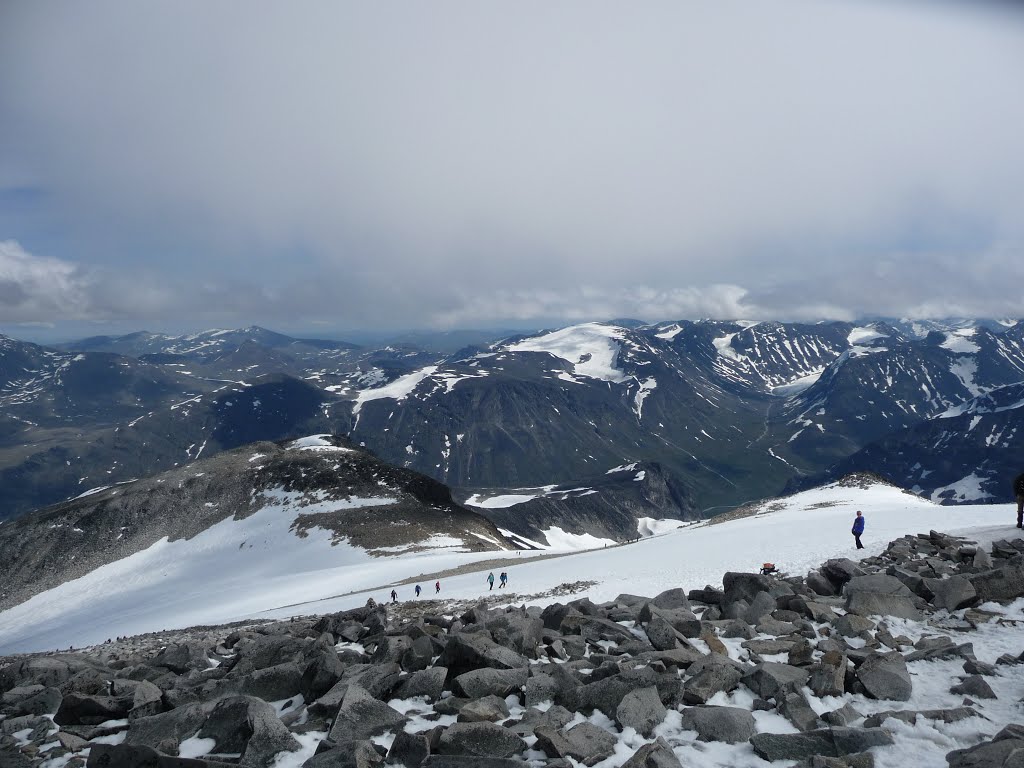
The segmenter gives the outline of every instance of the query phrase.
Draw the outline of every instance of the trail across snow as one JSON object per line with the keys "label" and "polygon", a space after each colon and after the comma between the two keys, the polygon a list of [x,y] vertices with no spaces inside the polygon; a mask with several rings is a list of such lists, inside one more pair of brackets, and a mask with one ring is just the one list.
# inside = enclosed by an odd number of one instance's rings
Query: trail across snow
{"label": "trail across snow", "polygon": [[[294,515],[271,506],[244,521],[226,520],[188,541],[159,542],[150,548],[39,595],[0,614],[0,654],[94,644],[113,636],[200,624],[215,624],[251,617],[279,617],[341,610],[365,604],[366,598],[385,599],[394,583],[495,558],[495,552],[469,553],[448,545],[423,553],[378,558],[342,542],[332,546],[329,533],[314,528],[304,540],[287,530]],[[572,581],[595,581],[585,594],[597,603],[624,593],[652,595],[670,587],[698,588],[708,584],[719,585],[726,570],[755,571],[763,561],[773,561],[785,572],[804,573],[831,557],[869,555],[880,552],[893,537],[935,529],[990,540],[1014,534],[1012,505],[942,507],[883,485],[864,489],[829,486],[764,506],[775,511],[719,524],[659,525],[652,531],[659,534],[632,544],[599,548],[517,566],[511,552],[509,593],[537,594]],[[486,570],[442,579],[442,598],[472,599],[484,593]],[[866,550],[856,552],[849,529],[857,508],[867,517]],[[400,600],[413,599],[413,584],[399,587]]]}

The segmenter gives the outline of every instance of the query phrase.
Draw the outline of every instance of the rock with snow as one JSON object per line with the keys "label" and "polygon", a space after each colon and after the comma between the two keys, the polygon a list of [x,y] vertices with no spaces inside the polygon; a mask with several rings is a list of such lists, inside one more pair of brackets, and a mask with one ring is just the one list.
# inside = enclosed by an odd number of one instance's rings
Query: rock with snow
{"label": "rock with snow", "polygon": [[910,699],[913,689],[912,681],[904,658],[898,651],[888,653],[872,653],[857,669],[857,678],[863,685],[867,693],[873,698],[905,701]]}
{"label": "rock with snow", "polygon": [[438,744],[437,750],[440,755],[455,755],[479,758],[494,757],[507,758],[520,753],[526,748],[525,742],[518,736],[509,730],[491,722],[478,722],[476,723],[456,723],[446,728],[441,734]]}
{"label": "rock with snow", "polygon": [[652,686],[632,690],[624,696],[616,709],[615,716],[616,722],[622,727],[631,727],[645,737],[649,737],[656,726],[664,720],[667,711],[661,701],[657,687]]}
{"label": "rock with snow", "polygon": [[755,719],[749,710],[738,707],[712,706],[696,706],[683,709],[681,721],[683,729],[696,731],[700,741],[717,741],[729,743],[742,743],[748,741],[756,731]]}

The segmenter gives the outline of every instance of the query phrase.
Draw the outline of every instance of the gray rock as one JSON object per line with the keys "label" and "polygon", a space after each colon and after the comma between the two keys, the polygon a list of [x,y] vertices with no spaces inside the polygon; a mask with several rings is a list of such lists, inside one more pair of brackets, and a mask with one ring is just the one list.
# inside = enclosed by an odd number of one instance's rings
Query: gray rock
{"label": "gray rock", "polygon": [[520,753],[526,748],[526,743],[517,735],[511,731],[493,723],[455,723],[444,730],[439,738],[437,750],[439,754],[471,756],[477,758],[490,757],[507,758]]}
{"label": "gray rock", "polygon": [[526,657],[500,645],[484,632],[451,634],[439,661],[440,665],[448,668],[450,676],[457,676],[466,672],[482,668],[507,669],[528,668],[530,662]]}
{"label": "gray rock", "polygon": [[527,764],[518,759],[461,755],[454,755],[432,754],[421,764],[421,768],[523,768]]}
{"label": "gray rock", "polygon": [[673,588],[665,591],[656,596],[651,602],[655,607],[665,609],[683,609],[688,611],[692,611],[691,605],[684,591],[679,588]]}
{"label": "gray rock", "polygon": [[473,699],[459,709],[458,722],[493,722],[508,718],[510,714],[508,707],[503,698],[493,695],[488,695],[477,699]]}
{"label": "gray rock", "polygon": [[679,641],[675,630],[668,620],[659,615],[655,615],[646,626],[646,632],[651,645],[657,650],[662,651],[674,649],[679,646]]}
{"label": "gray rock", "polygon": [[836,727],[794,734],[781,734],[763,733],[755,734],[750,740],[756,754],[767,761],[786,760],[800,760],[819,755],[829,757],[839,757],[850,754],[862,752],[875,746],[887,746],[893,744],[893,737],[882,729],[858,729],[843,727]]}
{"label": "gray rock", "polygon": [[669,745],[663,738],[659,737],[655,742],[643,746],[628,760],[620,768],[682,768],[681,764]]}
{"label": "gray rock", "polygon": [[155,747],[162,752],[176,753],[181,742],[195,735],[203,725],[213,709],[213,704],[192,703],[168,712],[130,721],[125,742],[130,745],[147,745]]}
{"label": "gray rock", "polygon": [[955,750],[947,754],[946,758],[949,768],[1017,768],[1024,763],[1024,738],[1000,738],[1001,732],[992,740],[967,749]]}
{"label": "gray rock", "polygon": [[761,698],[773,698],[780,702],[787,693],[798,691],[808,680],[809,674],[808,670],[784,664],[771,662],[766,662],[758,665],[743,678],[743,683]]}
{"label": "gray rock", "polygon": [[925,579],[924,584],[932,596],[929,600],[935,607],[952,611],[971,606],[977,602],[977,592],[973,584],[967,577],[960,575],[954,575],[946,579]]}
{"label": "gray rock", "polygon": [[730,620],[722,631],[721,636],[727,638],[742,638],[746,640],[753,639],[757,634],[753,627],[741,620]]}
{"label": "gray rock", "polygon": [[912,693],[912,681],[904,658],[898,651],[882,654],[872,654],[861,664],[856,673],[857,679],[862,683],[867,694],[873,698],[905,701],[909,699]]}
{"label": "gray rock", "polygon": [[221,700],[215,707],[197,735],[201,738],[212,738],[216,741],[215,753],[241,753],[240,765],[261,768],[269,763],[279,751],[298,751],[301,747],[280,720],[271,706],[262,700],[247,696],[236,696]]}
{"label": "gray rock", "polygon": [[301,680],[301,690],[306,701],[311,703],[325,694],[342,678],[345,667],[334,648],[319,650],[307,664],[303,672]]}
{"label": "gray rock", "polygon": [[354,683],[347,690],[329,735],[330,739],[338,743],[368,739],[405,722],[404,716]]}
{"label": "gray rock", "polygon": [[387,755],[387,764],[400,764],[406,766],[419,766],[424,759],[429,755],[429,741],[427,737],[421,734],[411,734],[399,729]]}
{"label": "gray rock", "polygon": [[777,607],[775,599],[768,591],[762,591],[756,593],[750,602],[748,607],[743,616],[743,620],[749,624],[756,625],[765,617],[771,614]]}
{"label": "gray rock", "polygon": [[54,717],[54,722],[61,726],[78,724],[89,725],[95,725],[110,720],[126,718],[132,706],[132,696],[93,696],[74,693],[70,693],[62,699],[60,706]]}
{"label": "gray rock", "polygon": [[639,688],[629,692],[623,697],[616,710],[615,718],[621,727],[631,727],[646,738],[650,736],[654,728],[664,720],[667,712],[661,701],[656,687]]}
{"label": "gray rock", "polygon": [[716,741],[730,743],[740,743],[748,741],[756,732],[755,721],[750,711],[737,707],[704,706],[700,707],[688,707],[682,710],[682,727],[687,730],[695,730],[700,741]]}
{"label": "gray rock", "polygon": [[836,585],[832,581],[819,571],[813,571],[808,574],[805,580],[807,587],[817,595],[826,596],[832,596],[838,594],[838,590]]}
{"label": "gray rock", "polygon": [[776,584],[775,580],[759,574],[738,572],[727,572],[723,577],[724,596],[722,600],[723,604],[734,603],[743,599],[749,606],[758,593],[771,592]]}
{"label": "gray rock", "polygon": [[36,684],[46,687],[58,687],[71,678],[74,674],[90,666],[80,658],[66,655],[36,657],[13,663],[0,670],[0,691],[5,692],[21,686]]}
{"label": "gray rock", "polygon": [[191,670],[204,670],[210,668],[210,662],[205,648],[197,642],[187,642],[167,646],[148,663],[153,666],[162,666],[178,674],[184,674]]}
{"label": "gray rock", "polygon": [[574,719],[574,714],[559,705],[555,705],[542,712],[534,708],[527,709],[520,721],[513,724],[507,724],[503,726],[522,736],[531,736],[538,727],[545,727],[558,730],[563,728]]}
{"label": "gray rock", "polygon": [[842,695],[845,691],[845,677],[848,665],[846,655],[835,651],[828,651],[817,662],[808,667],[809,675],[807,685],[816,696],[835,696]]}
{"label": "gray rock", "polygon": [[693,675],[685,682],[684,699],[689,704],[704,704],[718,692],[729,692],[735,689],[743,678],[746,668],[726,657],[718,654],[712,654],[690,666],[689,671]]}
{"label": "gray rock", "polygon": [[821,572],[839,589],[853,578],[866,575],[866,572],[859,566],[851,560],[846,558],[828,560],[821,568]]}
{"label": "gray rock", "polygon": [[827,712],[821,716],[821,719],[829,725],[834,726],[846,726],[864,716],[848,703],[837,709]]}
{"label": "gray rock", "polygon": [[660,674],[649,666],[628,670],[559,694],[558,702],[572,711],[590,712],[596,708],[610,717],[615,717],[618,705],[627,694],[635,689],[654,685],[658,690],[660,699],[664,702],[672,701],[679,693],[680,681],[676,676]]}
{"label": "gray rock", "polygon": [[544,752],[549,758],[571,758],[589,766],[597,763],[613,754],[617,739],[609,733],[589,722],[584,722],[570,729],[557,731],[547,727],[540,727],[535,732],[537,739],[535,748]]}
{"label": "gray rock", "polygon": [[763,639],[755,639],[742,642],[741,646],[746,649],[761,656],[766,655],[788,654],[796,645],[795,640]]}
{"label": "gray rock", "polygon": [[1001,602],[1008,602],[1024,595],[1024,566],[1005,566],[999,568],[968,576],[977,593],[978,602],[996,601]]}
{"label": "gray rock", "polygon": [[51,687],[47,688],[40,687],[40,691],[21,700],[14,708],[14,713],[18,715],[53,715],[59,710],[62,700],[62,696],[59,690]]}
{"label": "gray rock", "polygon": [[876,615],[886,615],[918,620],[922,617],[921,611],[915,606],[913,593],[895,577],[884,574],[872,574],[853,578],[843,587],[846,598],[846,611],[863,616]]}
{"label": "gray rock", "polygon": [[962,680],[958,685],[954,686],[950,689],[951,693],[969,696],[978,699],[997,699],[996,695],[988,683],[980,675],[971,675]]}
{"label": "gray rock", "polygon": [[403,670],[410,672],[425,670],[429,667],[434,656],[439,654],[433,640],[428,636],[424,635],[414,640],[411,646],[402,656],[399,662]]}
{"label": "gray rock", "polygon": [[869,619],[856,614],[845,614],[834,619],[832,622],[833,627],[844,637],[856,637],[875,628],[875,623]]}
{"label": "gray rock", "polygon": [[266,701],[280,701],[299,694],[303,688],[303,675],[298,665],[293,662],[287,662],[283,664],[258,669],[238,679],[238,693],[257,697]]}
{"label": "gray rock", "polygon": [[232,763],[176,757],[163,754],[149,746],[120,744],[116,745],[92,743],[87,763],[87,768],[228,768]]}
{"label": "gray rock", "polygon": [[992,676],[997,673],[995,665],[973,659],[969,659],[964,662],[963,667],[964,671],[973,675]]}
{"label": "gray rock", "polygon": [[429,701],[435,701],[441,697],[448,672],[446,667],[431,667],[431,668],[413,673],[401,682],[394,692],[395,697],[405,699],[420,696],[426,696]]}
{"label": "gray rock", "polygon": [[957,722],[972,717],[981,717],[980,713],[970,707],[960,707],[949,709],[923,710],[893,710],[876,713],[865,718],[864,727],[879,727],[889,718],[894,718],[912,725],[916,724],[918,717],[949,723]]}
{"label": "gray rock", "polygon": [[477,698],[490,695],[498,696],[503,698],[513,693],[518,694],[527,683],[530,670],[528,668],[502,669],[483,668],[461,674],[452,680],[452,689],[455,694],[472,698]]}
{"label": "gray rock", "polygon": [[800,731],[805,732],[813,730],[819,725],[819,717],[811,707],[801,692],[793,692],[785,695],[779,703],[779,712],[785,717]]}

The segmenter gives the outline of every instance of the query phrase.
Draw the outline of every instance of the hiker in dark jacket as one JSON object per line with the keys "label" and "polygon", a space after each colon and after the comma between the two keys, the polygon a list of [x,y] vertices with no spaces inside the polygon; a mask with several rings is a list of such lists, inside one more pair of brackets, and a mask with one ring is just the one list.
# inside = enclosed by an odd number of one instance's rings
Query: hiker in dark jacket
{"label": "hiker in dark jacket", "polygon": [[397,603],[397,592],[393,589],[391,592],[391,598],[393,603]]}
{"label": "hiker in dark jacket", "polygon": [[1014,479],[1013,488],[1017,504],[1017,519],[1016,528],[1024,528],[1024,473],[1022,473]]}
{"label": "hiker in dark jacket", "polygon": [[865,527],[865,519],[862,515],[861,511],[857,511],[853,526],[851,531],[855,539],[857,549],[864,548],[859,537],[863,534]]}

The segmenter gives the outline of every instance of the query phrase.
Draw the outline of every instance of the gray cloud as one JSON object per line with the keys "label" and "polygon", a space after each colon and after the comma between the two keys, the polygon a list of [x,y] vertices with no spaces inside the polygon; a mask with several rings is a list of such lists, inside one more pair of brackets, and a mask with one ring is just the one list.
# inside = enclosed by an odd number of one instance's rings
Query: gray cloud
{"label": "gray cloud", "polygon": [[139,324],[335,323],[336,327],[499,324],[512,320],[703,316],[847,317],[864,312],[901,315],[1010,305],[1024,277],[1024,108],[1017,75],[1024,70],[1024,18],[1011,10],[979,3],[794,0],[786,4],[650,3],[639,9],[598,2],[512,6],[442,3],[401,8],[313,3],[294,6],[101,2],[84,6],[29,3],[7,5],[0,29],[0,175],[47,190],[32,218],[56,250],[19,236],[17,220],[0,219],[27,248],[61,257],[104,279],[90,290],[94,316]]}

